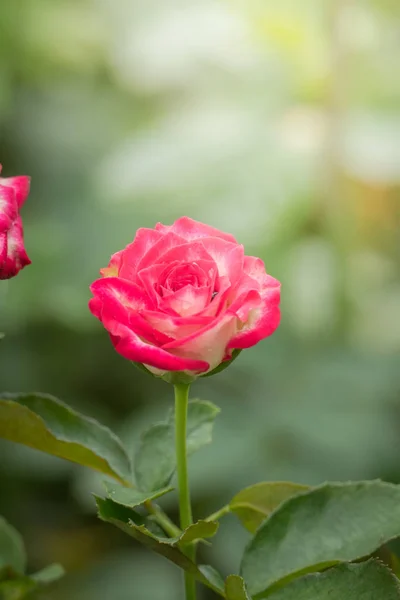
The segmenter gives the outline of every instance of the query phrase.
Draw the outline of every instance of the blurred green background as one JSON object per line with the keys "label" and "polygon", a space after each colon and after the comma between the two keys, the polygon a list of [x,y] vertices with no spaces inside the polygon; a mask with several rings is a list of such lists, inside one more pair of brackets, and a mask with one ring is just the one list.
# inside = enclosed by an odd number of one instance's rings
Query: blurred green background
{"label": "blurred green background", "polygon": [[[223,374],[195,383],[193,394],[223,407],[214,431],[215,442],[190,460],[195,516],[201,517],[223,505],[238,489],[259,480],[288,479],[303,483],[379,477],[400,482],[400,317],[400,208],[400,149],[399,6],[395,0],[0,0],[0,157],[4,175],[31,174],[33,191],[23,210],[26,245],[33,264],[3,287],[0,329],[8,334],[0,349],[1,389],[12,391],[46,390],[113,428],[133,449],[143,428],[164,416],[173,401],[170,387],[141,373],[115,353],[103,328],[88,312],[89,286],[111,254],[131,241],[138,227],[170,222],[184,214],[235,234],[248,253],[262,256],[270,273],[282,281],[282,324],[276,335],[247,351]],[[181,595],[180,572],[96,518],[91,493],[100,489],[99,478],[88,471],[4,441],[0,445],[0,512],[21,531],[27,542],[32,570],[58,560],[69,573],[47,596],[52,599],[175,600]],[[202,560],[213,563],[225,574],[236,571],[247,536],[232,517],[226,518],[212,548],[201,548]],[[171,495],[162,504],[176,516],[176,498]],[[204,589],[202,600],[212,598]]]}

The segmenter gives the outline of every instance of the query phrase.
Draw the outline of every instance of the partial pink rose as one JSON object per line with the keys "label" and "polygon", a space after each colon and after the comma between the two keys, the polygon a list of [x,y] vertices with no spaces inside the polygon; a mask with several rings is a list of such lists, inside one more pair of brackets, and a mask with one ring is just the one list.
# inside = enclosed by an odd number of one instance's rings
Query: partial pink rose
{"label": "partial pink rose", "polygon": [[0,177],[0,279],[8,279],[17,275],[20,270],[31,263],[24,246],[22,220],[19,213],[22,206],[28,196],[30,187],[30,178],[26,176],[17,176],[8,178]]}
{"label": "partial pink rose", "polygon": [[104,325],[117,352],[129,360],[141,363],[156,375],[162,376],[171,371],[180,371],[192,376],[208,373],[225,361],[231,361],[233,351],[251,347],[274,332],[280,322],[280,282],[267,274],[262,259],[244,255],[244,249],[233,236],[183,216],[170,226],[159,224],[153,229],[139,229],[133,242],[112,256],[108,267],[101,270],[102,277],[90,285],[93,296],[89,303],[90,310]]}

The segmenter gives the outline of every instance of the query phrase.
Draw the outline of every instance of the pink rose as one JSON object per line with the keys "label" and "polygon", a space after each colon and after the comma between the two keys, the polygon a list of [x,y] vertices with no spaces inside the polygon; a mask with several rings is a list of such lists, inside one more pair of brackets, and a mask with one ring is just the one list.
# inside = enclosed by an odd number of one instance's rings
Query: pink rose
{"label": "pink rose", "polygon": [[30,182],[30,178],[25,176],[15,176],[17,177],[4,178],[0,177],[0,279],[8,279],[17,275],[20,270],[31,263],[25,250],[23,238],[23,231],[22,220],[18,213],[29,194]]}
{"label": "pink rose", "polygon": [[89,303],[90,310],[103,324],[109,333],[114,347],[125,358],[141,364],[160,377],[171,371],[182,371],[192,377],[214,369],[224,361],[231,361],[233,350],[251,347],[274,332],[280,322],[280,282],[267,274],[262,259],[244,255],[244,249],[233,236],[184,216],[170,226],[158,223],[154,229],[139,229],[133,242],[112,256],[108,267],[100,271],[102,278],[96,280],[90,287],[94,296]]}

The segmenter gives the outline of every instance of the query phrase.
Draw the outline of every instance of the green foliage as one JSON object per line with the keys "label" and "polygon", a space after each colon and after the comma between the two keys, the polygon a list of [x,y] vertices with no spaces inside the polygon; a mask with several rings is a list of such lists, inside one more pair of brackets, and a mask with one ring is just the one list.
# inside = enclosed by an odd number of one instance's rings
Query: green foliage
{"label": "green foliage", "polygon": [[15,573],[22,574],[25,572],[26,564],[26,556],[24,544],[22,537],[17,530],[2,517],[0,515],[0,579],[1,577],[1,573],[4,569],[11,568]]}
{"label": "green foliage", "polygon": [[[140,490],[147,491],[152,491],[162,488],[168,484],[175,470],[176,465],[174,431],[175,433],[174,414],[172,410],[166,422],[154,425],[144,432],[134,459],[134,467],[136,482]],[[215,418],[220,411],[218,407],[209,402],[198,400],[189,401],[187,423],[187,453],[191,454],[210,442]]]}
{"label": "green foliage", "polygon": [[244,526],[250,533],[254,533],[265,519],[273,511],[284,501],[293,496],[308,490],[308,486],[286,482],[261,482],[242,490],[232,498],[229,504],[230,510],[238,516]]}
{"label": "green foliage", "polygon": [[240,576],[236,575],[231,575],[226,578],[225,584],[225,593],[227,600],[250,600],[246,590],[246,586],[244,580]]}
{"label": "green foliage", "polygon": [[184,554],[180,547],[196,540],[214,535],[218,528],[218,524],[203,521],[194,524],[188,528],[178,538],[168,538],[159,536],[148,529],[150,523],[133,510],[115,503],[109,499],[103,499],[96,497],[99,518],[114,525],[135,539],[155,552],[163,556],[187,572],[195,576],[198,580],[223,596],[222,590],[216,585],[217,579],[214,571],[210,571],[212,575],[208,579],[209,569],[201,569]]}
{"label": "green foliage", "polygon": [[0,395],[0,436],[11,441],[20,443],[94,469],[122,481],[131,479],[131,466],[122,444],[115,434],[98,422],[75,411],[57,399],[47,394],[4,394]]}
{"label": "green foliage", "polygon": [[268,596],[269,600],[400,600],[400,582],[387,567],[376,561],[371,560],[360,564],[343,564],[331,569],[324,573],[308,575],[291,583],[281,590]]}
{"label": "green foliage", "polygon": [[49,566],[34,574],[29,576],[25,574],[26,566],[26,555],[25,548],[21,535],[2,517],[0,517],[0,600],[21,600],[44,586],[53,582],[63,576],[64,571],[61,565],[55,564]]}
{"label": "green foliage", "polygon": [[321,570],[343,561],[353,561],[370,554],[387,541],[400,535],[400,486],[376,481],[369,482],[326,484],[289,499],[274,512],[257,531],[245,550],[241,566],[241,573],[248,585],[250,594],[256,598],[263,598],[274,585],[280,585],[300,575]]}
{"label": "green foliage", "polygon": [[171,487],[162,488],[153,492],[142,492],[139,490],[126,487],[122,485],[106,482],[104,482],[107,493],[110,499],[119,504],[132,508],[156,499],[175,489]]}

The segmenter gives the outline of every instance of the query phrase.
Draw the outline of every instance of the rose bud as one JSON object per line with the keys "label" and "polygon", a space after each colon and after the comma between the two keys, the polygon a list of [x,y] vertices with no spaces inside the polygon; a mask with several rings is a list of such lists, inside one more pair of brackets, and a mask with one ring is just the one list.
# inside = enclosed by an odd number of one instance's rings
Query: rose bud
{"label": "rose bud", "polygon": [[279,325],[280,282],[267,274],[262,259],[244,255],[244,249],[233,236],[183,216],[169,227],[159,223],[154,229],[139,229],[132,243],[112,256],[108,267],[100,271],[102,278],[96,280],[90,287],[94,297],[89,302],[89,309],[104,325],[116,350],[127,359],[143,365],[154,374],[171,381],[170,372],[183,372],[190,378],[205,374],[217,368],[221,369],[242,349],[250,347],[272,334]]}
{"label": "rose bud", "polygon": [[28,196],[30,187],[30,178],[26,176],[17,176],[8,178],[0,177],[0,279],[8,279],[17,275],[20,270],[31,263],[25,250],[23,238],[23,231],[22,220],[19,214],[20,209]]}

